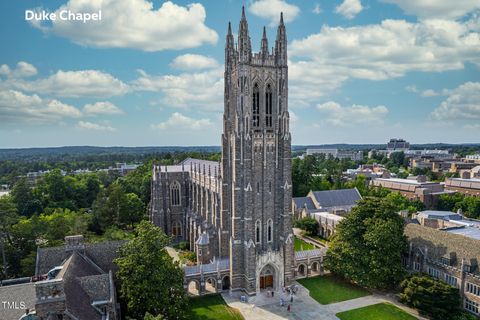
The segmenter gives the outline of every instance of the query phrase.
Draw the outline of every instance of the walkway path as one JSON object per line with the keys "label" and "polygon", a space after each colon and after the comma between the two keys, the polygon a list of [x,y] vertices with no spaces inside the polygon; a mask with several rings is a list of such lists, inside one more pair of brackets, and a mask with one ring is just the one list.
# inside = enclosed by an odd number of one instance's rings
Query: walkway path
{"label": "walkway path", "polygon": [[322,305],[309,296],[309,290],[297,283],[299,287],[298,291],[291,306],[291,312],[287,312],[288,301],[285,306],[280,306],[280,298],[283,297],[290,302],[289,297],[280,292],[276,292],[273,297],[267,297],[266,293],[262,293],[254,297],[250,297],[247,303],[240,302],[240,297],[243,293],[237,292],[230,293],[226,292],[221,294],[228,305],[239,310],[246,320],[281,320],[285,319],[306,320],[340,320],[335,314],[349,310],[363,307],[379,303],[388,302],[393,304],[421,320],[426,320],[425,318],[419,317],[417,312],[397,302],[394,297],[376,294],[368,296],[327,305]]}
{"label": "walkway path", "polygon": [[303,235],[304,230],[297,228],[293,228],[293,232],[296,237],[304,241],[317,247],[327,247],[327,245],[313,238],[306,236]]}

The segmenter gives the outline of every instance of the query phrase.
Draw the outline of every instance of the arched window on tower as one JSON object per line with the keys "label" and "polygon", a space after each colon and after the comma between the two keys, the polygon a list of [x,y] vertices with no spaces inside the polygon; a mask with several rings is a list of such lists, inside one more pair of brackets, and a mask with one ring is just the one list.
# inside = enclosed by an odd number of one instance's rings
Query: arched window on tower
{"label": "arched window on tower", "polygon": [[258,127],[260,124],[260,114],[259,95],[259,89],[258,84],[255,84],[253,90],[252,110],[253,116],[252,121],[253,119],[253,124],[252,124],[254,128]]}
{"label": "arched window on tower", "polygon": [[266,112],[265,123],[267,128],[271,128],[272,126],[272,91],[271,86],[272,85],[268,84],[266,89],[265,96],[265,108]]}
{"label": "arched window on tower", "polygon": [[267,222],[267,242],[272,242],[273,240],[273,223],[272,219],[269,219]]}
{"label": "arched window on tower", "polygon": [[176,206],[180,205],[180,183],[177,181],[176,181],[172,183],[170,187],[170,194],[171,204],[172,206]]}
{"label": "arched window on tower", "polygon": [[261,241],[261,221],[259,220],[257,220],[255,224],[255,241],[256,243],[260,243]]}

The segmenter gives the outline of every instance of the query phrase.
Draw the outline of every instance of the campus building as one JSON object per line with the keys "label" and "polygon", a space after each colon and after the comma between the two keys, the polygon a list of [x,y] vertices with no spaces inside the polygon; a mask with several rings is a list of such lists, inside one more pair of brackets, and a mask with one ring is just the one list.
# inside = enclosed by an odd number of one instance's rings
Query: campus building
{"label": "campus building", "polygon": [[[407,254],[404,259],[404,263],[408,270],[412,272],[421,272],[426,273],[435,278],[442,280],[451,285],[459,288],[464,309],[478,316],[480,315],[480,272],[478,264],[480,260],[480,228],[473,226],[461,226],[458,228],[453,227],[446,230],[442,230],[413,223],[408,223],[405,228],[405,234],[409,242],[409,249]],[[431,213],[430,220],[435,215],[440,221],[444,218],[437,214]],[[469,227],[477,230],[467,231]],[[453,213],[447,213],[449,217]],[[460,232],[456,232],[456,230],[464,230]]]}
{"label": "campus building", "polygon": [[438,201],[440,195],[448,193],[454,193],[453,191],[444,191],[444,185],[438,182],[427,181],[426,176],[415,176],[407,179],[393,178],[378,178],[371,181],[371,186],[379,188],[382,187],[390,190],[394,192],[397,192],[411,200],[419,200],[428,208],[434,207]]}

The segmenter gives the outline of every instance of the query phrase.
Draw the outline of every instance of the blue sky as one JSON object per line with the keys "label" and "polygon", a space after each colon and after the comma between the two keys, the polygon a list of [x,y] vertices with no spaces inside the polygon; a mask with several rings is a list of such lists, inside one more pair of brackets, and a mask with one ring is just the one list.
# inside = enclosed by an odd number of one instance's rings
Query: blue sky
{"label": "blue sky", "polygon": [[[383,143],[392,137],[402,137],[414,143],[438,142],[461,143],[480,141],[480,4],[478,0],[439,1],[419,0],[380,0],[296,1],[292,0],[220,1],[76,0],[46,1],[0,1],[0,147],[32,147],[78,145],[121,146],[218,145],[220,141],[223,100],[223,68],[224,40],[229,20],[236,34],[242,5],[245,5],[253,48],[258,51],[263,25],[267,26],[269,45],[273,47],[280,10],[284,12],[287,29],[289,57],[289,108],[291,113],[293,144],[356,143]],[[63,9],[81,12],[102,11],[102,22],[25,22],[25,9],[54,12]]]}

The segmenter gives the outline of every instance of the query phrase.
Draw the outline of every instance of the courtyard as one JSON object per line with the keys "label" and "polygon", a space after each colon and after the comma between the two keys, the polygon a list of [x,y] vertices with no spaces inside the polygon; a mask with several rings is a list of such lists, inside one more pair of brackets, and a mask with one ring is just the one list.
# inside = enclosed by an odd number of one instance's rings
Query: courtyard
{"label": "courtyard", "polygon": [[367,290],[354,285],[342,279],[336,277],[331,274],[327,274],[323,276],[300,279],[297,281],[310,291],[310,296],[321,304],[329,304],[362,297],[366,296],[370,294]]}
{"label": "courtyard", "polygon": [[312,244],[308,243],[305,241],[299,238],[295,237],[294,244],[294,249],[297,253],[299,251],[312,250],[317,248]]}
{"label": "courtyard", "polygon": [[[422,319],[414,310],[408,308],[396,302],[394,298],[384,295],[373,294],[366,290],[332,276],[328,275],[297,280],[298,292],[294,295],[293,302],[290,302],[290,296],[278,290],[273,297],[265,292],[260,293],[253,297],[247,297],[247,302],[241,302],[242,292],[223,292],[222,296],[228,305],[240,312],[245,320],[279,320],[288,319],[315,320],[319,319],[326,320],[406,320]],[[286,308],[290,304],[290,311]],[[218,317],[215,319],[224,319]]]}

